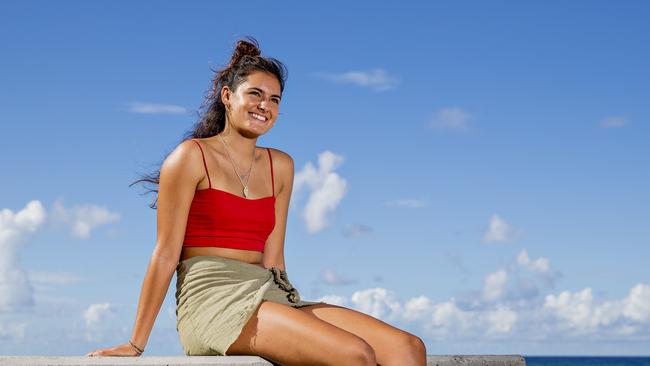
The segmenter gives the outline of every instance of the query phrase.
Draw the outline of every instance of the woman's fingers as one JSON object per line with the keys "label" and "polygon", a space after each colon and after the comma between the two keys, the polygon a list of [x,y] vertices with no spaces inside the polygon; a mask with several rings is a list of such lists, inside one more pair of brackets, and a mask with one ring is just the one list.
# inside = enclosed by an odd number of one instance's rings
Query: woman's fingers
{"label": "woman's fingers", "polygon": [[105,349],[100,349],[88,353],[88,354],[85,355],[88,356],[93,357],[98,356],[102,356],[109,355],[108,352],[107,353]]}
{"label": "woman's fingers", "polygon": [[140,356],[135,353],[128,343],[118,346],[112,348],[100,349],[88,353],[85,355],[91,357],[100,356]]}

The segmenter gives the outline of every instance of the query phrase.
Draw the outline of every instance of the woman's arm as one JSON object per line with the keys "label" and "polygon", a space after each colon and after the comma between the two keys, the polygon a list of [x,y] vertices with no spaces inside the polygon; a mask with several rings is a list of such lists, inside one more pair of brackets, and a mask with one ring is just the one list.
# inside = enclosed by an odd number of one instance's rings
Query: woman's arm
{"label": "woman's arm", "polygon": [[286,271],[284,257],[284,244],[289,203],[293,184],[294,174],[294,162],[290,155],[276,149],[271,149],[273,158],[274,171],[274,175],[276,186],[279,186],[275,202],[275,212],[276,222],[273,230],[266,241],[263,257],[263,264],[266,268],[277,267]]}
{"label": "woman's arm", "polygon": [[[185,141],[176,148],[165,160],[160,171],[160,180],[157,204],[157,240],[143,282],[139,299],[135,322],[130,340],[139,348],[144,349],[168,289],[180,256],[189,210],[194,194],[197,185],[204,176],[200,152],[193,142]],[[105,356],[118,355],[134,355],[134,348],[128,343],[114,347],[96,351],[88,354]]]}

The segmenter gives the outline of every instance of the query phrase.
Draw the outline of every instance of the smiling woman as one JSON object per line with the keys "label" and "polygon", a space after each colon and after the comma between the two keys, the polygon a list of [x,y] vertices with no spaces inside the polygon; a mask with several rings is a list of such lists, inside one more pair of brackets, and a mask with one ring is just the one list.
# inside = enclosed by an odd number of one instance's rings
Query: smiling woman
{"label": "smiling woman", "polygon": [[256,41],[251,38],[238,42],[228,66],[216,72],[213,89],[206,100],[207,108],[194,128],[165,160],[159,172],[135,181],[158,185],[157,198],[151,206],[157,209],[157,240],[142,286],[134,328],[129,342],[113,347],[89,352],[89,356],[138,356],[142,354],[173,275],[176,270],[177,328],[182,346],[187,355],[257,355],[282,365],[377,365],[425,365],[427,352],[421,339],[356,310],[320,302],[302,300],[298,291],[290,282],[285,268],[284,243],[288,209],[294,174],[293,158],[278,149],[257,147],[257,139],[273,127],[277,118],[287,70],[277,59],[262,57]]}

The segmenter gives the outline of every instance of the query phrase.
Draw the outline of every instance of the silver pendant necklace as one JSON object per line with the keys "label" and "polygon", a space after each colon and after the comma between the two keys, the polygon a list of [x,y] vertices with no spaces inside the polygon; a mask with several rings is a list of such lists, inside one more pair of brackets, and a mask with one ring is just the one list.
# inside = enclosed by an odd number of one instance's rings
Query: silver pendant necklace
{"label": "silver pendant necklace", "polygon": [[249,168],[248,175],[247,173],[246,183],[243,182],[240,174],[237,165],[230,154],[227,144],[220,133],[219,136],[223,144],[227,154],[232,164],[236,174],[241,183],[243,187],[243,194],[246,199],[249,193],[248,188],[248,184],[250,180],[252,173],[252,169],[254,164],[255,148],[254,146],[253,153],[251,164]]}

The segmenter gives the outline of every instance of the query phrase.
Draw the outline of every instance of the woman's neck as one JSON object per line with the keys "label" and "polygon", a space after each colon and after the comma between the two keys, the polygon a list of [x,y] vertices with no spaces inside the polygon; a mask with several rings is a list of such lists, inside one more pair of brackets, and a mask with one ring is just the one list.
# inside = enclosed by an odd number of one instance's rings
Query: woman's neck
{"label": "woman's neck", "polygon": [[248,138],[242,135],[234,128],[233,128],[228,124],[226,124],[226,128],[220,134],[225,141],[230,152],[232,154],[243,160],[249,160],[252,153],[256,145],[257,138]]}

